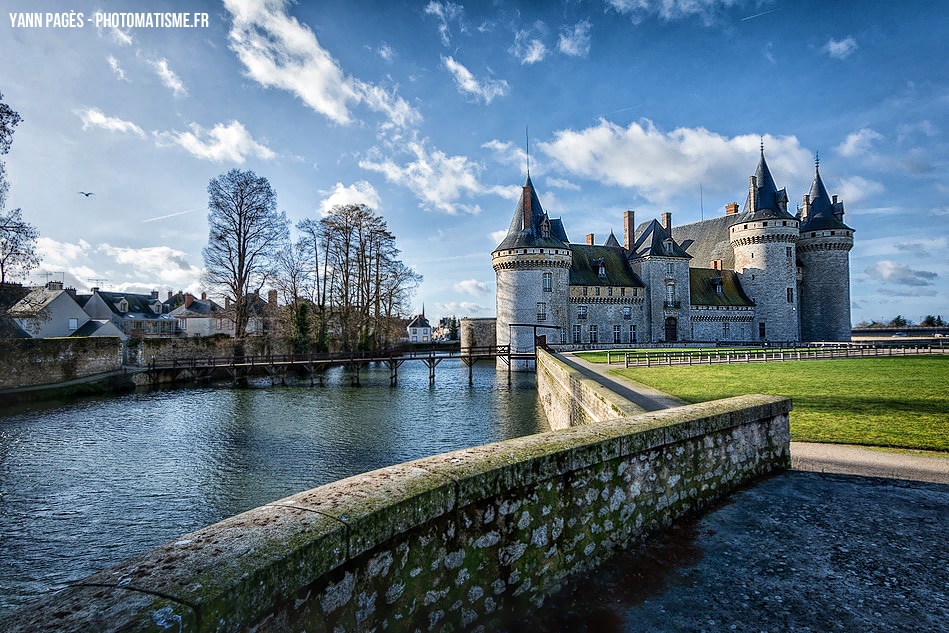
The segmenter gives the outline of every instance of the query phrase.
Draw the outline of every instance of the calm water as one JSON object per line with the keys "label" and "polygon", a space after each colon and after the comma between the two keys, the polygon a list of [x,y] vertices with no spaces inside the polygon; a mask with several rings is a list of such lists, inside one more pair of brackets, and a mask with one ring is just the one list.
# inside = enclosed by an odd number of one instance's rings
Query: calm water
{"label": "calm water", "polygon": [[423,363],[408,362],[399,369],[399,387],[389,388],[389,370],[380,366],[361,373],[363,387],[349,387],[340,370],[330,370],[325,387],[187,388],[83,400],[61,405],[25,408],[0,414],[0,615],[40,595],[190,531],[294,493],[358,473],[433,454],[548,430],[536,396],[533,374],[514,374],[512,387],[491,365],[475,365],[473,386],[468,385],[466,368],[454,359],[437,366],[435,387],[428,385],[428,370]]}

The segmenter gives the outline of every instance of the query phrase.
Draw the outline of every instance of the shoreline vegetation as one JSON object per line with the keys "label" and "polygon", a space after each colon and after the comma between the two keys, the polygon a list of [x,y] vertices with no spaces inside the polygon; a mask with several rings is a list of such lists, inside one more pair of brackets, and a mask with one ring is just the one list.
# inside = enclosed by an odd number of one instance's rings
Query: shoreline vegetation
{"label": "shoreline vegetation", "polygon": [[[644,367],[612,370],[617,376],[647,385],[693,403],[752,393],[791,397],[794,408],[790,415],[792,441],[849,444],[892,448],[949,452],[949,394],[946,389],[949,379],[949,356],[918,356],[772,362],[747,364]],[[577,354],[591,362],[606,363],[606,352]]]}

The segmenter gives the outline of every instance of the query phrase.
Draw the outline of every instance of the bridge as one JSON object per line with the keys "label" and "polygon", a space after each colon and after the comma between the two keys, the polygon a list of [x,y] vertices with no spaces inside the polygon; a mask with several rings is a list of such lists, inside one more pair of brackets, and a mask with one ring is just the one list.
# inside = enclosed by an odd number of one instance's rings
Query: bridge
{"label": "bridge", "polygon": [[195,381],[230,380],[238,385],[253,377],[269,377],[272,385],[285,382],[288,375],[308,377],[311,387],[316,380],[323,386],[324,374],[328,368],[341,366],[347,369],[351,385],[360,386],[360,369],[372,363],[384,364],[390,371],[390,386],[397,385],[398,370],[404,363],[414,361],[424,363],[429,369],[429,383],[434,384],[436,367],[445,360],[458,360],[468,367],[469,385],[473,380],[472,368],[478,361],[499,359],[507,365],[509,382],[512,360],[536,360],[534,350],[523,352],[506,346],[497,346],[457,348],[399,349],[373,351],[337,353],[209,356],[205,357],[196,356],[167,358],[151,358],[145,372],[153,384]]}

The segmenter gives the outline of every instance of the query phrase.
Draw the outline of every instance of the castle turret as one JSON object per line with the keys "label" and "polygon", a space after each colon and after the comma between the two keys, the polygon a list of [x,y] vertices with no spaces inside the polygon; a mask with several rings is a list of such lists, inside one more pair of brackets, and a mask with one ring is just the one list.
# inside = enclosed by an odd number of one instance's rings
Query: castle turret
{"label": "castle turret", "polygon": [[[569,272],[572,259],[567,237],[560,220],[551,220],[543,209],[528,175],[507,234],[501,243],[492,253],[493,267],[496,273],[497,342],[499,346],[510,345],[512,353],[529,353],[534,351],[534,325],[557,326],[561,331],[537,328],[538,335],[546,335],[554,342],[560,342],[567,331],[568,322]],[[530,370],[529,362],[519,361],[511,368],[515,370]],[[499,368],[508,366],[499,358]]]}
{"label": "castle turret", "polygon": [[788,197],[785,189],[778,190],[766,161],[762,145],[760,160],[755,175],[750,177],[748,198],[742,212],[738,214],[729,229],[729,239],[735,255],[735,271],[741,275],[741,283],[746,293],[756,304],[757,339],[767,341],[795,341],[800,339],[797,284],[796,245],[800,235],[798,219],[787,212]]}
{"label": "castle turret", "polygon": [[853,246],[853,229],[843,223],[844,204],[829,196],[819,173],[819,161],[815,161],[815,176],[809,194],[805,196],[800,213],[800,238],[797,244],[797,257],[801,269],[800,288],[801,338],[806,341],[849,341],[851,337],[851,313],[850,296],[849,253]]}
{"label": "castle turret", "polygon": [[645,227],[629,254],[630,267],[640,278],[645,287],[645,314],[648,331],[642,340],[646,342],[674,342],[692,339],[690,309],[691,304],[689,262],[691,256],[673,239],[671,213],[662,213],[662,224],[654,220]]}

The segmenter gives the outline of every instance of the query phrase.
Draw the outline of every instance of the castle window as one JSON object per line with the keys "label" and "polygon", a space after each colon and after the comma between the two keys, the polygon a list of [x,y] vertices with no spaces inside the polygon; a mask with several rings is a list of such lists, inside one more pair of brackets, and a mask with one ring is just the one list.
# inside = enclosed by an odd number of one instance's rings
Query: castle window
{"label": "castle window", "polygon": [[666,274],[670,276],[673,275],[673,262],[672,264],[671,262],[666,264]]}
{"label": "castle window", "polygon": [[581,325],[574,325],[572,333],[572,341],[575,345],[581,343]]}
{"label": "castle window", "polygon": [[588,289],[585,285],[582,289],[582,296],[586,297],[588,294]]}
{"label": "castle window", "polygon": [[768,225],[768,223],[767,222],[763,222],[762,225],[762,227],[767,227]]}
{"label": "castle window", "polygon": [[577,311],[577,320],[585,320],[587,317],[587,305],[579,305]]}
{"label": "castle window", "polygon": [[727,338],[729,335],[729,322],[727,321],[723,321],[723,338]]}
{"label": "castle window", "polygon": [[612,297],[613,295],[613,287],[609,287],[608,290],[608,296]]}
{"label": "castle window", "polygon": [[789,303],[793,303],[794,301],[794,289],[790,287],[788,288],[787,289],[787,302]]}
{"label": "castle window", "polygon": [[600,287],[595,287],[594,291],[594,295],[598,297],[599,295],[600,297]]}
{"label": "castle window", "polygon": [[594,344],[598,342],[598,325],[589,325],[589,342]]}
{"label": "castle window", "polygon": [[636,325],[632,323],[629,327],[629,343],[637,343]]}
{"label": "castle window", "polygon": [[627,306],[623,306],[623,319],[626,320],[631,320],[631,307]]}
{"label": "castle window", "polygon": [[786,256],[789,260],[792,256],[792,247],[786,247]]}
{"label": "castle window", "polygon": [[830,235],[833,236],[835,235],[835,231],[831,230],[833,231],[830,231]]}
{"label": "castle window", "polygon": [[666,285],[666,299],[667,303],[671,304],[675,302],[675,284],[671,283]]}
{"label": "castle window", "polygon": [[547,320],[546,303],[544,302],[537,302],[536,306],[537,310],[536,316],[538,322],[545,321]]}
{"label": "castle window", "polygon": [[543,292],[552,292],[552,273],[546,272],[543,275]]}
{"label": "castle window", "polygon": [[604,265],[600,264],[598,272],[598,277],[601,278],[606,278],[606,270]]}
{"label": "castle window", "polygon": [[613,344],[617,344],[621,343],[621,325],[613,325]]}
{"label": "castle window", "polygon": [[759,338],[764,339],[766,336],[766,327],[764,322],[760,322],[759,325]]}
{"label": "castle window", "polygon": [[785,226],[787,226],[787,221],[783,221],[782,225]]}
{"label": "castle window", "polygon": [[716,294],[720,295],[723,294],[723,283],[721,279],[714,279],[713,282]]}

